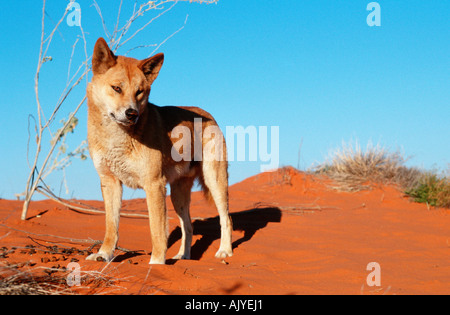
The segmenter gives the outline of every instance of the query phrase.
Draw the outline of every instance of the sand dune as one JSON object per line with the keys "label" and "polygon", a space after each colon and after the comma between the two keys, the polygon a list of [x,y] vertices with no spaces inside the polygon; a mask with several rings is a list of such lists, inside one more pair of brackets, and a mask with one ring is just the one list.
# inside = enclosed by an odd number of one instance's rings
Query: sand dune
{"label": "sand dune", "polygon": [[[187,294],[191,295],[232,294],[450,294],[450,210],[428,209],[425,205],[413,203],[393,186],[378,186],[369,191],[354,193],[337,192],[331,189],[327,180],[288,168],[276,172],[262,173],[230,187],[230,210],[234,226],[233,237],[234,256],[225,260],[217,260],[214,255],[219,246],[219,222],[215,209],[204,200],[200,191],[192,194],[191,215],[195,225],[191,260],[178,261],[169,259],[165,266],[149,266],[151,243],[147,219],[121,218],[119,248],[115,260],[111,263],[84,261],[85,256],[95,240],[102,240],[104,233],[104,216],[72,211],[52,201],[33,202],[27,221],[20,221],[21,201],[0,200],[0,270],[17,270],[63,278],[68,275],[67,266],[71,261],[79,264],[82,280],[81,286],[66,287],[68,292],[114,294]],[[170,231],[168,257],[174,256],[178,251],[181,235],[176,215],[168,197]],[[371,271],[365,269],[370,262],[376,262],[380,267],[381,286],[369,286],[366,279]],[[124,211],[146,212],[145,199],[123,201]],[[98,201],[82,201],[98,207],[103,205]]]}

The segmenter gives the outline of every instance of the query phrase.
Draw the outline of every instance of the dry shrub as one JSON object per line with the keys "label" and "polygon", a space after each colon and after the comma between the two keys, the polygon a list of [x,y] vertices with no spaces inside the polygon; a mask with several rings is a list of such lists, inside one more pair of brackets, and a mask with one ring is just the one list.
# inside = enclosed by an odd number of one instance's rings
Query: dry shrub
{"label": "dry shrub", "polygon": [[344,143],[342,148],[332,153],[329,161],[315,168],[315,172],[329,176],[336,184],[333,188],[344,191],[357,191],[369,189],[375,184],[394,184],[399,185],[403,190],[412,187],[416,184],[422,172],[415,168],[409,168],[404,165],[406,161],[399,152],[391,152],[383,147],[379,146],[368,145],[364,152],[357,142],[355,145]]}
{"label": "dry shrub", "polygon": [[405,191],[406,194],[412,198],[416,202],[425,203],[430,206],[439,207],[450,208],[450,177],[445,175],[439,175],[434,172],[424,172],[415,186]]}

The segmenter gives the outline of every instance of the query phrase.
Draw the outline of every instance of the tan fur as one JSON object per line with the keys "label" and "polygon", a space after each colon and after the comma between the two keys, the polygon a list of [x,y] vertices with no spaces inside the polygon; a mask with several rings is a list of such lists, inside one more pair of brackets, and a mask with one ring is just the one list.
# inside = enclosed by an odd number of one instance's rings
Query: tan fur
{"label": "tan fur", "polygon": [[[216,257],[221,258],[232,256],[231,237],[232,225],[228,213],[228,179],[225,143],[222,135],[208,138],[202,133],[201,146],[203,152],[210,140],[223,146],[223,150],[217,151],[221,158],[199,161],[195,161],[194,152],[195,135],[200,130],[194,130],[195,120],[201,118],[201,127],[203,133],[208,127],[218,127],[212,116],[202,109],[193,107],[160,107],[147,102],[151,85],[156,78],[163,63],[164,55],[158,54],[142,61],[121,56],[114,56],[103,38],[99,38],[94,48],[93,61],[93,77],[87,89],[88,103],[88,133],[89,151],[100,178],[106,214],[106,231],[104,241],[98,253],[88,256],[87,260],[111,260],[118,241],[119,216],[122,197],[122,183],[134,189],[141,188],[146,192],[152,243],[152,255],[150,263],[165,264],[168,233],[166,202],[166,183],[171,185],[171,200],[180,220],[182,231],[182,243],[179,252],[174,258],[181,259],[189,259],[192,236],[192,228],[189,210],[191,188],[195,179],[199,179],[206,195],[210,195],[219,212],[222,238]],[[172,148],[177,141],[187,145],[191,142],[191,159],[177,162],[171,156]],[[189,128],[193,138],[171,138],[172,132],[176,126]]]}

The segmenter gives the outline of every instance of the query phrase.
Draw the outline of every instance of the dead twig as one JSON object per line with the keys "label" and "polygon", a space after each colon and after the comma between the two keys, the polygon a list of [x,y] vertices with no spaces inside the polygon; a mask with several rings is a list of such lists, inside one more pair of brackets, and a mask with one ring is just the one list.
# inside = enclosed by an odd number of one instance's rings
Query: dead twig
{"label": "dead twig", "polygon": [[[71,210],[88,213],[99,214],[105,215],[105,211],[101,210],[91,207],[90,208],[77,206],[68,200],[58,197],[55,195],[50,191],[39,186],[38,190],[39,192],[48,198],[61,204],[67,207]],[[139,218],[149,219],[148,215],[143,214],[131,213],[123,213],[124,212],[120,213],[121,218],[122,217]]]}

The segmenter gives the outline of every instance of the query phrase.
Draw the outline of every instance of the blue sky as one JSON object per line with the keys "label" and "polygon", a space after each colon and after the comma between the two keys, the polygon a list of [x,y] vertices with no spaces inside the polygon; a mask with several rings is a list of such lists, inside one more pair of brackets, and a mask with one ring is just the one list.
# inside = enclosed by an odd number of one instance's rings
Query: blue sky
{"label": "blue sky", "polygon": [[[280,166],[291,165],[305,168],[325,160],[331,150],[340,147],[343,141],[358,140],[363,146],[370,141],[384,145],[412,157],[407,164],[427,168],[447,169],[450,155],[450,1],[378,1],[381,7],[381,27],[369,27],[366,22],[368,0],[269,1],[263,0],[220,0],[217,5],[180,3],[153,23],[118,53],[122,54],[133,46],[159,43],[183,25],[188,13],[189,17],[185,28],[167,41],[157,52],[165,52],[165,64],[154,84],[150,100],[159,105],[200,106],[213,114],[220,126],[279,126]],[[37,115],[34,91],[34,75],[37,65],[41,23],[41,0],[22,1],[4,1],[0,13],[1,55],[0,116],[0,198],[14,199],[14,193],[23,192],[29,170],[26,159],[28,114]],[[67,59],[79,30],[63,22],[49,52],[54,60],[45,64],[41,76],[41,99],[47,113],[53,108],[67,77]],[[75,161],[65,172],[70,195],[61,192],[61,196],[90,199],[101,199],[98,177],[91,161]],[[105,35],[97,14],[89,0],[79,0],[82,12],[82,25],[85,31],[90,54],[98,37]],[[231,184],[258,173],[262,162],[230,162],[229,172]],[[47,0],[47,30],[60,17],[69,1]],[[86,137],[86,104],[78,113],[79,125],[68,141],[72,149]],[[98,1],[110,30],[115,22],[119,1]],[[61,172],[48,179],[56,194],[60,192]],[[128,55],[144,59],[153,49],[136,49]],[[68,102],[69,108],[84,92],[84,82]],[[121,23],[130,12],[133,1],[125,1]],[[124,198],[143,197],[143,193],[126,190]]]}

